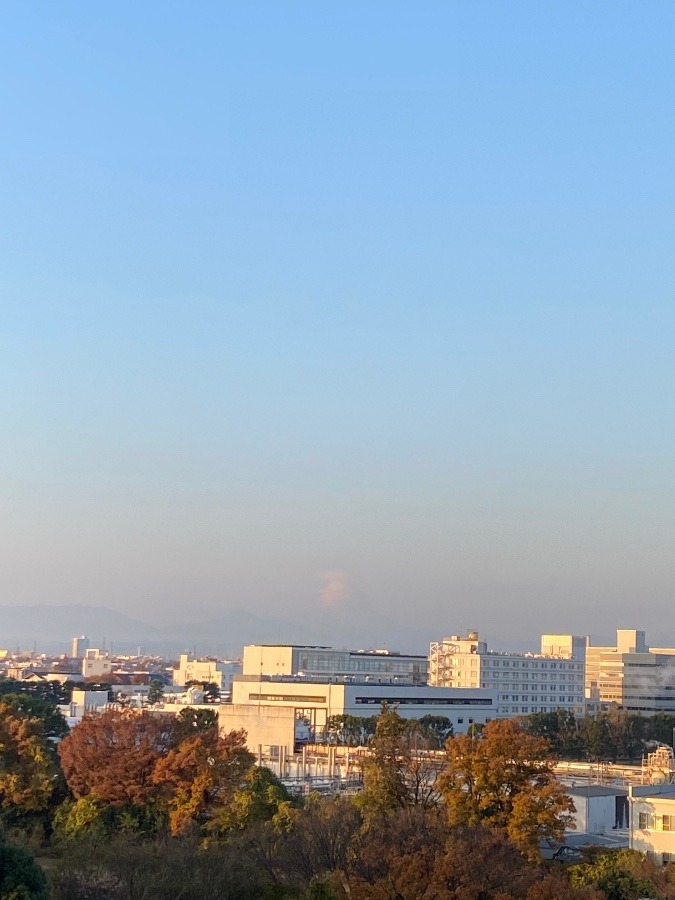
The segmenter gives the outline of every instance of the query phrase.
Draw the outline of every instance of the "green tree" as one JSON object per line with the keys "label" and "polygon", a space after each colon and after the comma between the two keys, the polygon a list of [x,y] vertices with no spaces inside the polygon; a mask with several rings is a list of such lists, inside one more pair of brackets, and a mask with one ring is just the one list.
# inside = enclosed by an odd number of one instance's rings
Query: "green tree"
{"label": "green tree", "polygon": [[639,898],[662,898],[675,895],[669,892],[662,892],[664,878],[663,872],[641,854],[633,850],[620,850],[602,854],[592,863],[572,866],[569,871],[571,884],[575,886],[596,886],[607,900],[639,900]]}
{"label": "green tree", "polygon": [[184,739],[202,731],[217,730],[218,726],[218,715],[217,711],[209,709],[200,709],[188,707],[180,712],[176,718],[174,726],[173,739],[173,745],[176,746]]}
{"label": "green tree", "polygon": [[437,715],[428,714],[421,717],[417,722],[432,743],[432,747],[439,749],[443,747],[448,737],[452,736],[453,732],[453,727],[452,722],[448,717]]}
{"label": "green tree", "polygon": [[165,689],[163,682],[152,679],[150,682],[147,698],[149,704],[153,705],[161,702],[163,698]]}
{"label": "green tree", "polygon": [[439,784],[451,825],[471,826],[482,825],[504,829],[514,844],[534,859],[538,858],[538,842],[545,836],[562,837],[565,825],[571,822],[572,802],[554,776],[555,759],[550,756],[549,745],[545,740],[527,734],[516,720],[495,720],[485,725],[482,738],[474,740],[464,735],[452,737],[447,743],[447,762]]}
{"label": "green tree", "polygon": [[280,828],[284,828],[290,819],[293,803],[291,795],[276,775],[266,767],[252,766],[246,774],[243,784],[234,792],[231,802],[213,811],[205,829],[210,838],[218,839],[223,837],[232,830],[243,830],[257,823],[272,821]]}
{"label": "green tree", "polygon": [[0,835],[0,899],[5,900],[48,900],[48,891],[45,876],[33,857],[25,850],[7,842]]}
{"label": "green tree", "polygon": [[406,721],[395,710],[384,705],[378,718],[375,734],[370,743],[370,753],[363,762],[364,786],[358,798],[358,805],[367,813],[380,813],[409,805],[409,793],[406,781],[406,771],[410,756],[407,735]]}

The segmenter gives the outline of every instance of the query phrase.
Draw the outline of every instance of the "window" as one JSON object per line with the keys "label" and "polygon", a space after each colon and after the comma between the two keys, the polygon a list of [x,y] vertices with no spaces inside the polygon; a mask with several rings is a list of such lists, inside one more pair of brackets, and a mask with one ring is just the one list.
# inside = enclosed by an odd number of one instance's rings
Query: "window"
{"label": "window", "polygon": [[654,825],[654,815],[650,813],[640,812],[638,815],[638,830],[648,830],[653,829]]}
{"label": "window", "polygon": [[464,722],[464,721],[463,717],[461,717],[457,719],[457,723],[459,724],[463,724]]}
{"label": "window", "polygon": [[662,830],[670,832],[671,831],[675,831],[675,815],[662,815]]}

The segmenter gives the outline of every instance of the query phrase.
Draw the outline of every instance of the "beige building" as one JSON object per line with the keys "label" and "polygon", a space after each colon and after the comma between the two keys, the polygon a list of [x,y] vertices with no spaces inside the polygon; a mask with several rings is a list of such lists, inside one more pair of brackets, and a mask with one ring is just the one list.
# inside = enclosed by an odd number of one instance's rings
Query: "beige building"
{"label": "beige building", "polygon": [[85,677],[92,677],[103,678],[111,673],[112,669],[112,663],[109,657],[96,648],[86,649],[82,661],[82,675]]}
{"label": "beige building", "polygon": [[416,684],[427,684],[428,659],[424,656],[407,654],[385,649],[369,650],[348,650],[319,646],[291,645],[246,645],[244,649],[242,674],[262,676],[312,676],[366,677],[375,682],[395,681]]}
{"label": "beige building", "polygon": [[470,631],[465,638],[454,635],[430,645],[429,668],[429,684],[457,688],[481,688],[495,693],[497,697],[497,717],[504,718],[563,709],[582,715],[585,709],[585,668],[586,638],[563,634],[548,634],[541,637],[541,653],[510,653],[491,651],[476,631]]}
{"label": "beige building", "polygon": [[675,862],[675,784],[662,784],[658,785],[633,786],[629,788],[630,811],[630,848],[648,854],[658,862]]}
{"label": "beige building", "polygon": [[615,704],[628,712],[650,715],[661,711],[675,714],[675,648],[649,648],[646,643],[645,631],[621,628],[617,633],[616,646],[588,646],[586,660],[586,693],[588,700],[603,705]]}
{"label": "beige building", "polygon": [[215,683],[220,690],[223,684],[223,666],[214,658],[191,659],[188,654],[181,654],[177,668],[173,670],[173,685],[185,687],[191,681],[206,683]]}

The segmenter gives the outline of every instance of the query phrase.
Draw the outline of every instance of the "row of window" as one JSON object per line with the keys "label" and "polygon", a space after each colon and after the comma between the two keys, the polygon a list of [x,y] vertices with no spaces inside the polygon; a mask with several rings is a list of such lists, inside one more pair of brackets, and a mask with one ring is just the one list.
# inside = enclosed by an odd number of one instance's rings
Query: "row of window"
{"label": "row of window", "polygon": [[560,707],[550,705],[546,706],[529,706],[525,705],[520,707],[516,706],[500,706],[498,709],[501,714],[511,715],[537,713],[550,712]]}
{"label": "row of window", "polygon": [[[521,702],[540,702],[538,701],[552,703],[556,702],[556,697],[550,696],[544,696],[540,698],[536,695],[514,695],[502,694],[499,699],[502,701]],[[580,702],[580,697],[566,696],[559,695],[557,698],[557,703],[573,703]]]}
{"label": "row of window", "polygon": [[354,700],[355,704],[380,705],[383,703],[401,705],[405,706],[410,705],[447,706],[488,706],[492,705],[492,698],[456,698],[420,697],[370,697],[356,696]]}
{"label": "row of window", "polygon": [[585,666],[581,663],[576,663],[532,661],[504,660],[492,659],[481,657],[482,664],[486,666],[509,668],[508,667],[518,668],[521,667],[526,669],[529,668],[546,670],[548,669],[552,670],[575,671],[582,672]]}
{"label": "row of window", "polygon": [[[583,682],[583,676],[572,675],[566,676],[563,674],[559,674],[555,676],[551,676],[551,682],[565,682],[565,681],[581,683]],[[529,679],[529,673],[505,673],[493,672],[488,675],[495,679],[499,679],[501,674],[502,679],[508,679],[512,677],[523,679]],[[539,678],[532,677],[532,681],[544,681],[548,676],[544,675]]]}
{"label": "row of window", "polygon": [[675,815],[656,815],[652,813],[644,812],[638,813],[638,828],[641,830],[658,830],[668,832],[675,831]]}

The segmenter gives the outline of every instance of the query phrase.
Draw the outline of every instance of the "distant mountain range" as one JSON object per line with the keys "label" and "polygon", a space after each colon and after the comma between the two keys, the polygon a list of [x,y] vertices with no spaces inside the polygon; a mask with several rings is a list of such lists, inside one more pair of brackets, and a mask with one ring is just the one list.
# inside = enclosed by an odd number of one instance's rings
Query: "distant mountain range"
{"label": "distant mountain range", "polygon": [[[427,653],[429,634],[418,629],[406,629],[362,605],[352,609],[349,603],[338,609],[317,609],[304,623],[259,616],[241,609],[233,609],[214,619],[200,618],[186,609],[185,622],[168,626],[140,621],[104,606],[64,605],[0,606],[0,647],[42,651],[57,654],[69,652],[73,635],[87,635],[92,647],[111,649],[119,653],[135,653],[140,646],[148,654],[176,655],[182,651],[196,651],[198,655],[210,654],[222,657],[238,657],[245,643],[271,643],[320,644],[331,646],[364,649],[383,646],[408,652]],[[407,636],[405,644],[401,644],[400,635],[404,630]]]}
{"label": "distant mountain range", "polygon": [[297,633],[297,627],[287,622],[259,618],[243,610],[234,610],[216,619],[191,618],[186,611],[186,621],[176,625],[164,626],[140,621],[109,608],[80,605],[56,606],[42,604],[30,606],[0,606],[0,647],[11,649],[18,647],[29,650],[35,647],[49,653],[68,653],[73,635],[87,635],[91,646],[126,653],[137,652],[139,645],[145,652],[173,655],[186,650],[196,650],[198,654],[216,654],[220,656],[239,656],[244,643],[269,642],[301,642],[305,639]]}

